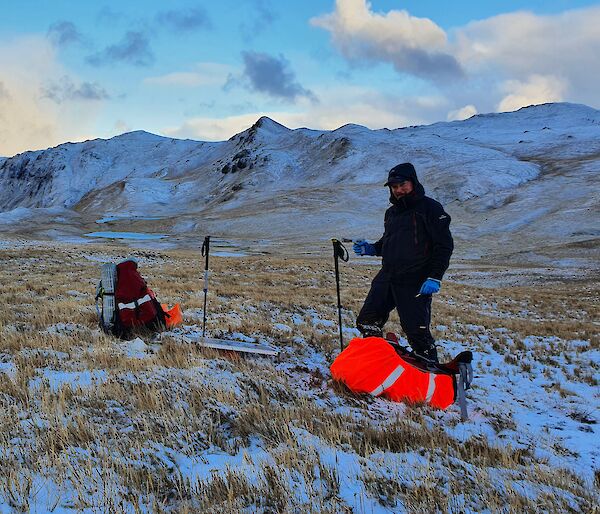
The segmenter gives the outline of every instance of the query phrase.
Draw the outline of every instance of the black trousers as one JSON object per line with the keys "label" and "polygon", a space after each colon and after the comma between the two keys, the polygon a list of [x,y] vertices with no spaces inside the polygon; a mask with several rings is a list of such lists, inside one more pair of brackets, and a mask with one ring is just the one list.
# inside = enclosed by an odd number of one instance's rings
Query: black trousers
{"label": "black trousers", "polygon": [[382,336],[384,326],[387,321],[392,310],[396,307],[402,328],[411,347],[416,351],[428,349],[434,344],[434,339],[430,331],[431,311],[431,295],[421,295],[417,297],[422,281],[412,283],[396,282],[381,270],[371,283],[371,288],[356,321],[356,326],[363,336]]}

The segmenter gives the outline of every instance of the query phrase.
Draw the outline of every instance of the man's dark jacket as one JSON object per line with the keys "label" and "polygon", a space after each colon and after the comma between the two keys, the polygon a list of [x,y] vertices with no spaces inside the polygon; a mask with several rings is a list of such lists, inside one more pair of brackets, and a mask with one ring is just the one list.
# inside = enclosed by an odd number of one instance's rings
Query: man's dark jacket
{"label": "man's dark jacket", "polygon": [[377,279],[389,279],[403,283],[420,283],[428,277],[441,280],[448,266],[453,249],[453,241],[449,227],[451,219],[439,202],[425,196],[425,192],[415,173],[411,172],[405,177],[413,182],[414,192],[397,200],[392,193],[389,200],[393,205],[385,212],[384,233],[381,239],[374,244],[376,255],[382,256],[382,269]]}

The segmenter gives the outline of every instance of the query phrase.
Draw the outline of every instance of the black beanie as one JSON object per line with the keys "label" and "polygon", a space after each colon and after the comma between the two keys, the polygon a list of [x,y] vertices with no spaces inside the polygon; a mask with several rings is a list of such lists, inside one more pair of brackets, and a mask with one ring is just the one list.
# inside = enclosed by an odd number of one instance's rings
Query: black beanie
{"label": "black beanie", "polygon": [[411,163],[402,163],[394,167],[390,170],[388,175],[388,179],[384,186],[389,186],[395,183],[400,183],[404,181],[409,180],[413,181],[413,184],[416,176],[416,171],[414,167]]}

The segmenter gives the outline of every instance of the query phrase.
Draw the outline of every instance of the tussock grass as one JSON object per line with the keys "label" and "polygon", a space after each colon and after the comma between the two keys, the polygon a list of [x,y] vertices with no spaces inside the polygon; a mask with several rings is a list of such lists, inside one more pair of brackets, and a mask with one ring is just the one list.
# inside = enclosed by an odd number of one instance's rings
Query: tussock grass
{"label": "tussock grass", "polygon": [[[597,492],[571,470],[553,467],[530,446],[495,443],[480,435],[458,439],[447,431],[458,419],[422,406],[391,407],[373,398],[354,394],[330,379],[326,368],[339,350],[334,278],[330,262],[314,259],[259,257],[212,259],[207,330],[213,335],[229,336],[235,332],[279,344],[281,355],[272,360],[206,349],[183,342],[173,332],[152,339],[140,334],[150,348],[143,359],[127,355],[126,343],[100,333],[92,302],[100,270],[94,252],[116,261],[132,254],[140,259],[140,270],[162,302],[182,304],[187,324],[202,324],[202,264],[195,254],[183,251],[163,252],[125,251],[119,247],[56,247],[0,250],[0,281],[5,308],[0,310],[0,361],[6,365],[0,372],[0,499],[17,511],[31,511],[40,479],[48,490],[46,510],[62,506],[93,511],[216,512],[370,512],[373,505],[412,512],[487,510],[525,512],[563,510],[592,512],[597,504]],[[445,281],[442,294],[434,299],[434,335],[497,354],[519,373],[535,376],[541,365],[550,379],[556,367],[575,383],[596,385],[597,368],[581,366],[577,353],[599,347],[598,284],[588,282],[490,289]],[[343,321],[351,328],[376,268],[348,263],[342,269]],[[499,436],[520,429],[512,416],[492,411],[480,413]],[[353,502],[343,497],[350,464],[356,466],[357,491]],[[592,414],[572,408],[571,419],[594,428]],[[569,398],[577,395],[557,381],[547,392]],[[401,333],[395,313],[387,328]],[[58,378],[51,380],[44,373],[50,369]],[[419,465],[407,466],[409,459],[418,459]],[[525,494],[521,483],[536,494]],[[81,383],[67,378],[81,376]],[[577,338],[586,344],[571,344]]]}

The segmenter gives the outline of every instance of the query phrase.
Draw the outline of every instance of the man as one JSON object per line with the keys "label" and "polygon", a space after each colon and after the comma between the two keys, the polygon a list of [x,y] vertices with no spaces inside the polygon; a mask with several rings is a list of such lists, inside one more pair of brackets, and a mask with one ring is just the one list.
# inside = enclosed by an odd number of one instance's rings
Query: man
{"label": "man", "polygon": [[423,187],[418,180],[414,166],[410,163],[402,163],[391,169],[385,186],[389,187],[392,206],[388,208],[385,214],[383,237],[372,245],[363,239],[354,243],[353,248],[356,255],[373,255],[382,256],[382,267],[372,282],[371,288],[356,321],[357,327],[364,337],[373,336],[382,336],[382,331],[391,311],[396,308],[407,339],[416,355],[429,361],[438,362],[437,350],[429,328],[431,316],[431,295],[438,292],[453,250],[453,241],[449,227],[451,219],[438,202],[426,196]]}

